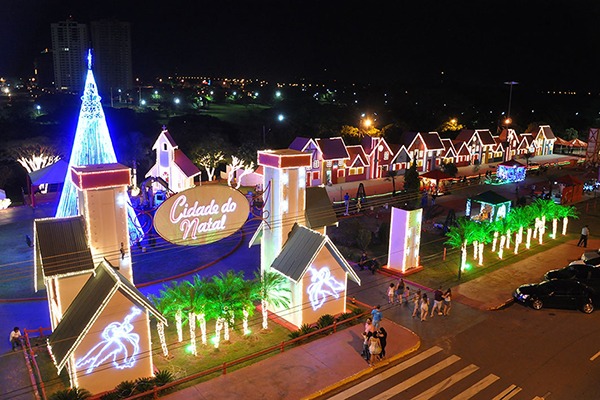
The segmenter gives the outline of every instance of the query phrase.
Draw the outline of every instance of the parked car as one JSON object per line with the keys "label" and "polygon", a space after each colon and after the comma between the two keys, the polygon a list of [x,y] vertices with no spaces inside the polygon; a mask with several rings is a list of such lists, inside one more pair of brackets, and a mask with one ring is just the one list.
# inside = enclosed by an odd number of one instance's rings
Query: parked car
{"label": "parked car", "polygon": [[597,251],[592,251],[584,252],[579,260],[572,261],[569,265],[582,265],[587,264],[595,266],[600,266],[600,250],[595,250]]}
{"label": "parked car", "polygon": [[513,298],[518,302],[530,306],[535,309],[538,310],[544,307],[553,308],[578,309],[587,314],[592,313],[595,307],[598,303],[598,297],[595,291],[590,287],[576,280],[564,279],[553,279],[543,281],[539,283],[522,285],[514,291]]}
{"label": "parked car", "polygon": [[600,293],[600,267],[583,263],[581,264],[571,264],[566,267],[549,271],[544,276],[544,280],[559,279],[570,279],[579,281],[591,287],[595,290]]}

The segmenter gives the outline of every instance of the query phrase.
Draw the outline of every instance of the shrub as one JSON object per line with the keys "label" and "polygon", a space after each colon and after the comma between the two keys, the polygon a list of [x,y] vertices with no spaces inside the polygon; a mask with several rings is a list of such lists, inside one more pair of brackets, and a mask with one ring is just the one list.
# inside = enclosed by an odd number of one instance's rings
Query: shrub
{"label": "shrub", "polygon": [[130,396],[133,394],[136,387],[136,383],[133,381],[124,381],[115,387],[115,391],[121,398],[125,398]]}
{"label": "shrub", "polygon": [[165,370],[160,370],[156,372],[156,373],[153,380],[155,385],[160,387],[174,381],[174,377],[172,373],[172,372]]}
{"label": "shrub", "polygon": [[91,397],[91,393],[85,389],[74,387],[76,388],[71,388],[63,390],[58,391],[49,396],[49,400],[82,400],[87,399]]}
{"label": "shrub", "polygon": [[317,327],[320,329],[327,327],[333,324],[335,319],[332,315],[328,314],[325,314],[320,317],[319,318],[317,322]]}
{"label": "shrub", "polygon": [[297,330],[292,332],[287,336],[291,339],[295,339],[301,336],[301,334],[300,330]]}
{"label": "shrub", "polygon": [[121,396],[116,391],[112,391],[104,394],[99,398],[102,400],[117,400],[121,399]]}
{"label": "shrub", "polygon": [[[341,314],[337,317],[337,321],[343,321],[350,318],[354,315],[352,312],[343,313]],[[352,321],[349,323],[353,323]],[[355,321],[354,319],[353,321]]]}
{"label": "shrub", "polygon": [[301,334],[301,336],[304,335],[308,334],[314,331],[315,330],[314,327],[308,324],[304,324],[302,325],[301,325],[299,330]]}

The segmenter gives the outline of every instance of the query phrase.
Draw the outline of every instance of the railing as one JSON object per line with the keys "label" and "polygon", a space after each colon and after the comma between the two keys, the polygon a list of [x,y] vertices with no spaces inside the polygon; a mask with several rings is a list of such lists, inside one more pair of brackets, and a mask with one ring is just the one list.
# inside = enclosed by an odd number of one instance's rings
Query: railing
{"label": "railing", "polygon": [[[167,391],[179,385],[199,379],[220,372],[222,376],[227,374],[227,369],[269,354],[274,352],[283,353],[287,347],[293,346],[314,336],[330,331],[333,333],[337,332],[338,326],[344,324],[363,318],[368,315],[370,315],[370,311],[366,311],[341,321],[337,321],[326,327],[318,329],[306,334],[288,341],[284,341],[277,345],[270,347],[249,355],[229,362],[225,362],[221,365],[196,373],[159,387],[155,387],[151,390],[128,397],[126,399],[137,399],[151,395],[156,399],[159,397],[159,393]],[[98,400],[102,396],[110,392],[105,392],[93,396],[90,400]]]}

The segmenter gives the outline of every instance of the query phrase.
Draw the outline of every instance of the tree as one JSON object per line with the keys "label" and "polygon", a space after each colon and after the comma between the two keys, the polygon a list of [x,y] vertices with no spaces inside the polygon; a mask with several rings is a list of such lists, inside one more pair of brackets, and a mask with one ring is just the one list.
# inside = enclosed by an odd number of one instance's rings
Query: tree
{"label": "tree", "polygon": [[397,176],[398,175],[398,171],[396,170],[388,170],[387,172],[387,176],[391,179],[393,188],[392,196],[394,197],[396,194],[396,184],[395,179]]}
{"label": "tree", "polygon": [[268,329],[268,309],[269,305],[288,308],[290,303],[289,293],[291,293],[290,289],[284,286],[288,279],[277,273],[264,271],[261,276],[257,271],[255,274],[255,280],[258,282],[256,294],[257,298],[261,301],[262,321],[262,329]]}
{"label": "tree", "polygon": [[453,118],[441,124],[438,128],[438,132],[457,132],[463,129],[464,129],[464,125],[460,124],[456,118]]}
{"label": "tree", "polygon": [[515,238],[514,250],[514,254],[518,254],[518,249],[520,245],[523,241],[523,231],[525,227],[530,228],[533,219],[531,211],[528,207],[517,207],[512,209],[508,215],[508,218],[511,219],[512,223],[517,230],[517,234]]}
{"label": "tree", "polygon": [[474,259],[478,259],[478,265],[483,265],[483,252],[485,244],[492,242],[491,233],[493,229],[493,225],[486,221],[478,223],[473,221],[472,225],[472,241],[474,248]]}
{"label": "tree", "polygon": [[7,145],[5,150],[9,159],[16,161],[29,173],[40,169],[50,165],[58,161],[61,157],[60,151],[55,146],[47,143],[47,139],[43,137],[40,137],[31,139],[12,142]]}
{"label": "tree", "polygon": [[198,154],[194,157],[194,162],[201,167],[205,169],[206,173],[207,173],[208,181],[212,181],[214,176],[215,170],[224,160],[224,153],[221,151],[216,151],[212,152],[209,152]]}
{"label": "tree", "polygon": [[404,190],[411,192],[416,192],[419,190],[420,186],[419,174],[417,170],[416,164],[417,163],[413,162],[408,170],[406,170],[404,177]]}
{"label": "tree", "polygon": [[240,296],[243,292],[244,279],[243,278],[243,272],[236,273],[229,271],[225,274],[221,273],[217,276],[213,276],[212,280],[207,287],[207,294],[208,304],[207,311],[210,319],[215,318],[215,348],[218,348],[221,340],[221,331],[224,331],[223,340],[229,340],[229,327],[234,325],[235,312],[234,307],[239,301],[235,296]]}
{"label": "tree", "polygon": [[564,134],[566,140],[570,140],[577,139],[578,137],[578,132],[576,129],[572,128],[566,128]]}
{"label": "tree", "polygon": [[467,250],[467,246],[473,241],[473,221],[467,218],[462,218],[456,220],[456,225],[451,227],[446,234],[447,240],[445,243],[454,248],[459,248],[461,252],[460,264],[458,274],[458,279],[460,279],[462,271],[466,270]]}
{"label": "tree", "polygon": [[455,177],[458,172],[458,169],[454,163],[450,162],[447,163],[443,162],[441,166],[442,171],[452,176],[453,177]]}
{"label": "tree", "polygon": [[558,218],[562,218],[562,236],[566,235],[568,220],[569,217],[575,218],[579,218],[579,214],[577,210],[574,206],[571,206],[561,205],[558,212]]}
{"label": "tree", "polygon": [[[229,169],[228,174],[228,185],[233,187],[233,180],[235,177],[236,179],[236,183],[235,189],[239,189],[241,185],[241,178],[246,175],[254,171],[254,162],[251,161],[248,163],[244,160],[232,154],[230,164],[228,164]],[[237,178],[236,173],[240,168],[243,171]]]}

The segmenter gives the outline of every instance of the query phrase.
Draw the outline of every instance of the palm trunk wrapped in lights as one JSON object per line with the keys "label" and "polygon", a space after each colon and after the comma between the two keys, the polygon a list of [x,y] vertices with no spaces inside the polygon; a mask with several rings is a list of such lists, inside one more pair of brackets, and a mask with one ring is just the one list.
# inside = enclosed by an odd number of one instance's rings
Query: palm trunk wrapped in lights
{"label": "palm trunk wrapped in lights", "polygon": [[518,250],[519,246],[522,242],[523,231],[523,227],[521,226],[519,229],[517,234],[515,238],[514,250],[514,254],[518,254]]}
{"label": "palm trunk wrapped in lights", "polygon": [[484,243],[482,242],[480,243],[479,244],[479,260],[478,265],[482,266],[483,264],[483,253]]}
{"label": "palm trunk wrapped in lights", "polygon": [[492,252],[494,252],[496,251],[496,247],[499,233],[497,232],[499,231],[494,231],[493,239],[492,244]]}
{"label": "palm trunk wrapped in lights", "polygon": [[512,233],[510,229],[507,229],[506,234],[506,243],[505,247],[506,249],[510,249],[511,239]]}
{"label": "palm trunk wrapped in lights", "polygon": [[543,243],[543,237],[545,233],[545,218],[544,216],[540,222],[538,237],[538,242],[541,246]]}
{"label": "palm trunk wrapped in lights", "polygon": [[244,309],[243,312],[243,332],[246,336],[247,335],[251,333],[248,327],[248,325],[249,313],[247,309]]}
{"label": "palm trunk wrapped in lights", "polygon": [[188,319],[190,338],[191,351],[194,356],[197,356],[197,352],[196,337],[195,333],[196,323],[196,314],[192,312],[191,312],[189,313],[188,314]]}
{"label": "palm trunk wrapped in lights", "polygon": [[535,220],[535,224],[534,226],[535,228],[533,232],[533,239],[536,239],[537,237],[538,231],[540,228],[540,219],[536,217]]}
{"label": "palm trunk wrapped in lights", "polygon": [[178,338],[178,342],[182,342],[183,340],[183,327],[182,316],[182,312],[181,310],[177,310],[175,315],[176,327]]}
{"label": "palm trunk wrapped in lights", "polygon": [[160,342],[163,353],[163,354],[166,358],[168,355],[168,349],[165,337],[164,325],[162,322],[158,321],[157,325],[157,329]]}
{"label": "palm trunk wrapped in lights", "polygon": [[565,236],[567,234],[568,218],[569,217],[564,217],[562,223],[562,235]]}
{"label": "palm trunk wrapped in lights", "polygon": [[533,229],[530,227],[528,227],[527,230],[526,248],[527,249],[529,249],[530,248],[532,235],[534,233],[534,229]]}
{"label": "palm trunk wrapped in lights", "polygon": [[224,324],[223,322],[224,330],[223,328],[224,334],[224,339],[225,341],[229,341],[230,339],[230,332],[229,327],[229,323],[225,318]]}
{"label": "palm trunk wrapped in lights", "polygon": [[557,234],[558,220],[555,218],[553,219],[552,228],[552,238],[556,240]]}
{"label": "palm trunk wrapped in lights", "polygon": [[261,303],[262,323],[262,329],[264,330],[268,329],[268,304],[264,297],[261,299]]}
{"label": "palm trunk wrapped in lights", "polygon": [[461,271],[465,271],[466,270],[467,252],[467,242],[466,239],[461,247]]}
{"label": "palm trunk wrapped in lights", "polygon": [[477,240],[473,241],[473,259],[476,260],[478,259],[478,251],[479,247],[478,244],[479,244]]}
{"label": "palm trunk wrapped in lights", "polygon": [[196,318],[200,326],[201,332],[201,340],[203,345],[207,345],[206,321],[205,315],[206,314],[202,313],[196,315]]}
{"label": "palm trunk wrapped in lights", "polygon": [[216,319],[215,326],[215,340],[214,344],[215,348],[219,348],[219,346],[221,338],[221,332],[223,329],[223,327],[225,319],[223,317],[219,317]]}
{"label": "palm trunk wrapped in lights", "polygon": [[506,236],[504,235],[502,235],[500,239],[500,243],[498,253],[499,258],[501,259],[503,258],[503,254],[504,246],[506,240]]}

